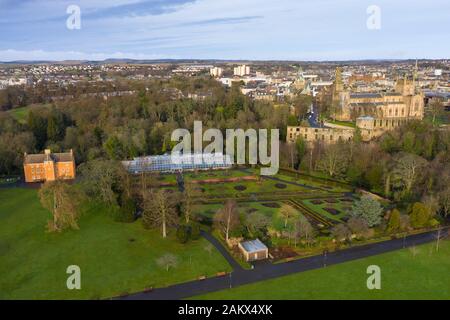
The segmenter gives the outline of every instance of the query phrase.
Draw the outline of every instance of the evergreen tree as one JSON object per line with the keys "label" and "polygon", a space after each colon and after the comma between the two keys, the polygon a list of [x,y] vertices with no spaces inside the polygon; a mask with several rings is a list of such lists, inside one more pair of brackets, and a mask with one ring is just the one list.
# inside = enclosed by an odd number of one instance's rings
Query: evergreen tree
{"label": "evergreen tree", "polygon": [[371,197],[365,194],[361,199],[361,200],[354,203],[351,213],[355,217],[360,217],[364,218],[367,222],[369,227],[377,226],[381,221],[383,210],[379,202],[375,200]]}

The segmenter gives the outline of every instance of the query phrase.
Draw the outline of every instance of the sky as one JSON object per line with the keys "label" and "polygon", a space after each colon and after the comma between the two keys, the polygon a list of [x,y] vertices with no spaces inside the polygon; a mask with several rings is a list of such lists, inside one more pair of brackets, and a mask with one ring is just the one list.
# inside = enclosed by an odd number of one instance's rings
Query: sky
{"label": "sky", "polygon": [[[151,59],[224,59],[247,60],[329,60],[450,58],[450,1],[446,0],[223,0],[6,0],[0,0],[0,61],[31,60],[102,60],[110,58]],[[80,28],[67,28],[67,21],[76,21],[67,10],[70,5],[76,5],[80,10]],[[373,11],[373,6],[377,7],[380,11]]]}

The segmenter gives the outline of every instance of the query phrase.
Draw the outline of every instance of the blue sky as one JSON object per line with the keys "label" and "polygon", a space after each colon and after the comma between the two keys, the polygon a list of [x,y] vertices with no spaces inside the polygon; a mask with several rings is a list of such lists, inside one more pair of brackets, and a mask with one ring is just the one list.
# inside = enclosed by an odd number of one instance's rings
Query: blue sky
{"label": "blue sky", "polygon": [[[0,61],[25,60],[51,60],[82,59],[101,60],[107,58],[157,59],[164,58],[291,60],[404,59],[409,58],[449,58],[450,46],[450,0],[288,0],[55,0],[0,0]],[[66,26],[66,21],[69,16],[66,12],[68,5],[78,5],[81,10],[81,30],[69,30]],[[377,5],[381,10],[381,30],[368,30],[366,23],[369,16],[366,11],[370,5]]]}

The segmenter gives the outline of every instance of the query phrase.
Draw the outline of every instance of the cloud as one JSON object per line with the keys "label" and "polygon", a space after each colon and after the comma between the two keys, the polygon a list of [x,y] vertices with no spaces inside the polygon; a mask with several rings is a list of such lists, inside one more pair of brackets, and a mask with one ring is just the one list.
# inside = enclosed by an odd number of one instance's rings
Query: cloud
{"label": "cloud", "polygon": [[[381,10],[381,30],[371,31],[366,28],[367,7],[373,3],[369,0],[212,0],[119,0],[115,1],[101,0],[30,0],[20,1],[0,0],[1,15],[0,20],[0,50],[15,50],[22,53],[33,52],[39,56],[39,52],[67,54],[71,57],[78,55],[94,55],[98,52],[107,53],[126,53],[132,56],[145,56],[195,58],[254,59],[348,59],[371,58],[395,58],[397,53],[398,58],[414,57],[445,57],[450,51],[450,41],[447,29],[450,2],[443,0],[428,2],[417,0],[377,0]],[[66,27],[66,7],[72,3],[78,3],[81,8],[82,30],[69,31]],[[425,47],[423,43],[433,43]]]}
{"label": "cloud", "polygon": [[37,50],[23,51],[11,49],[6,50],[0,50],[0,61],[8,62],[13,61],[52,61],[75,60],[79,60],[100,61],[108,59],[126,59],[147,60],[167,58],[174,59],[179,58],[175,56],[168,57],[156,54],[139,54],[127,52],[120,52],[104,53],[100,52],[94,53],[89,53],[77,51],[51,51]]}

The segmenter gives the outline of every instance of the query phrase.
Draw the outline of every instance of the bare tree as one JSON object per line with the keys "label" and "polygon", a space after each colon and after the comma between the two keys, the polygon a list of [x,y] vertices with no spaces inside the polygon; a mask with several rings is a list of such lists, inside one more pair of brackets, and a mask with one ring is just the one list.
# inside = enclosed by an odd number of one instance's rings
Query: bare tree
{"label": "bare tree", "polygon": [[439,192],[438,195],[439,202],[442,209],[442,214],[443,212],[444,217],[447,217],[449,215],[450,211],[450,186],[447,186],[447,187]]}
{"label": "bare tree", "polygon": [[249,233],[254,234],[258,232],[262,232],[269,225],[271,221],[268,217],[263,214],[256,212],[250,213],[247,217],[245,224]]}
{"label": "bare tree", "polygon": [[343,172],[347,168],[348,158],[346,154],[345,147],[341,144],[332,144],[327,146],[319,161],[318,165],[320,169],[326,172],[331,178]]}
{"label": "bare tree", "polygon": [[279,211],[280,216],[283,218],[284,222],[284,228],[288,228],[287,227],[289,220],[298,215],[298,212],[294,208],[287,204],[283,204]]}
{"label": "bare tree", "polygon": [[236,202],[231,200],[227,200],[223,208],[217,211],[214,217],[214,222],[217,228],[223,232],[227,241],[229,240],[229,233],[235,228],[239,225],[239,216]]}
{"label": "bare tree", "polygon": [[167,272],[168,272],[170,268],[175,268],[178,264],[178,260],[176,256],[172,254],[168,253],[169,254],[166,254],[157,259],[156,262],[159,266],[165,268]]}
{"label": "bare tree", "polygon": [[81,193],[75,188],[64,182],[58,181],[46,182],[40,190],[39,193],[40,200],[42,205],[51,212],[53,216],[53,220],[48,222],[48,231],[55,231],[59,232],[66,228],[79,229],[77,222],[79,215],[79,205],[81,201]]}
{"label": "bare tree", "polygon": [[211,243],[207,243],[209,244],[206,244],[204,248],[206,252],[207,251],[209,255],[210,256],[211,256],[213,249],[214,249]]}
{"label": "bare tree", "polygon": [[159,189],[158,191],[151,190],[145,194],[143,201],[143,220],[144,226],[149,228],[154,227],[161,227],[163,239],[167,237],[167,230],[170,225],[175,225],[177,221],[178,216],[175,208],[177,203],[175,197],[171,195],[168,191],[163,189]]}
{"label": "bare tree", "polygon": [[184,184],[184,190],[182,196],[182,208],[186,224],[189,224],[192,219],[194,218],[193,215],[193,197],[194,189],[192,185],[193,184],[188,182]]}
{"label": "bare tree", "polygon": [[336,240],[336,241],[341,242],[346,240],[350,238],[351,234],[351,232],[348,227],[344,224],[339,224],[332,228],[332,234]]}
{"label": "bare tree", "polygon": [[412,154],[401,152],[394,158],[395,162],[395,166],[393,170],[393,177],[395,182],[399,185],[403,187],[407,194],[410,192],[419,174],[421,169],[427,164],[427,161],[419,156]]}

